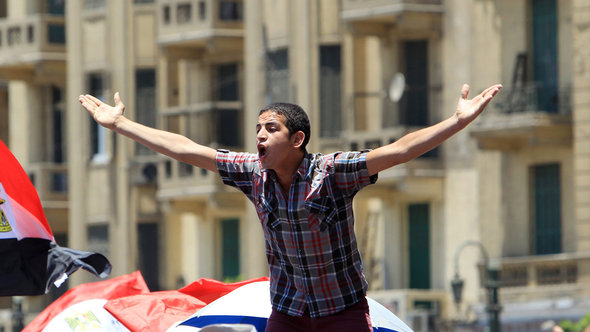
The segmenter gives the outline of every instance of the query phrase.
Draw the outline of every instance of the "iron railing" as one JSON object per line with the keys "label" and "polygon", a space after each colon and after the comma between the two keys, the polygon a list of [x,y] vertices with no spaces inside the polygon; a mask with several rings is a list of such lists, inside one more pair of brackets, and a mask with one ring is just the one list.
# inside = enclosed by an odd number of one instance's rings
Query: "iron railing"
{"label": "iron railing", "polygon": [[529,82],[521,86],[505,88],[498,94],[493,104],[496,112],[504,114],[515,113],[538,112],[561,114],[571,114],[571,90],[569,86],[560,87],[540,82]]}

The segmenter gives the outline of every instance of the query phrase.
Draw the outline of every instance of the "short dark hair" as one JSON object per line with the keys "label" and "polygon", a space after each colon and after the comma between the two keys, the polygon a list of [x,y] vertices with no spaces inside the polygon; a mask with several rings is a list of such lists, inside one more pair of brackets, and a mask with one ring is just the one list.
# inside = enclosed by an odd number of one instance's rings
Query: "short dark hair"
{"label": "short dark hair", "polygon": [[301,148],[302,150],[306,151],[306,146],[310,139],[310,124],[309,119],[305,111],[299,106],[295,104],[278,102],[280,103],[273,103],[260,110],[259,116],[266,112],[270,111],[285,117],[285,124],[288,130],[290,136],[299,131],[303,132],[305,136]]}

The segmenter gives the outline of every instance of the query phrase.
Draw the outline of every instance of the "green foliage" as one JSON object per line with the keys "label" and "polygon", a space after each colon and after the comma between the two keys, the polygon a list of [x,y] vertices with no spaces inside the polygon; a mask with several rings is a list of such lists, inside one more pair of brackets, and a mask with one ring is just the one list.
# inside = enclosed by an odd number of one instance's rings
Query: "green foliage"
{"label": "green foliage", "polygon": [[565,320],[561,322],[560,322],[559,326],[565,331],[563,332],[582,332],[586,327],[590,326],[590,314],[586,314],[582,319],[575,323],[569,320]]}

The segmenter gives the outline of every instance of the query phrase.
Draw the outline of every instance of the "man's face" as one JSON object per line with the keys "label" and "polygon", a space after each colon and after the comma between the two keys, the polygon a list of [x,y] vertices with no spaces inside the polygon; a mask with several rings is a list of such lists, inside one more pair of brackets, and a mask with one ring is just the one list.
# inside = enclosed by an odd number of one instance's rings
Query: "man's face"
{"label": "man's face", "polygon": [[285,124],[285,117],[270,110],[263,113],[258,117],[258,122],[256,127],[257,137],[257,147],[259,158],[264,169],[275,169],[278,167],[285,166],[286,158],[293,147],[293,139],[289,136],[289,131]]}

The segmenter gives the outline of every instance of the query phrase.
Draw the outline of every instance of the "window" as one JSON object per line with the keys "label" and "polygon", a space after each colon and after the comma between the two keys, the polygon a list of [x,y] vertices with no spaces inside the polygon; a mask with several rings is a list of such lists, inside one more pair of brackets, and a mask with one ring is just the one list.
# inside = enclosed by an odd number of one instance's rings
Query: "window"
{"label": "window", "polygon": [[275,102],[285,102],[289,100],[289,81],[288,54],[287,49],[283,49],[267,53],[267,58],[266,79],[267,83],[266,90],[267,104]]}
{"label": "window", "polygon": [[199,19],[202,21],[206,20],[207,16],[206,9],[206,5],[205,1],[200,1],[198,5],[199,11]]}
{"label": "window", "polygon": [[[156,77],[155,69],[138,69],[135,74],[135,81],[136,113],[135,115],[136,121],[149,127],[156,127]],[[155,154],[152,150],[136,142],[136,149],[135,151],[136,155],[151,155]]]}
{"label": "window", "polygon": [[239,248],[239,219],[235,218],[223,219],[221,222],[222,244],[222,273],[223,279],[239,277],[240,271]]}
{"label": "window", "polygon": [[[52,117],[51,126],[51,161],[57,164],[61,164],[65,162],[65,158],[66,154],[65,149],[65,142],[64,137],[65,133],[63,128],[64,122],[64,113],[61,108],[62,100],[62,90],[55,86],[51,86],[51,99],[52,103],[51,116]],[[52,191],[57,192],[67,192],[67,173],[61,172],[52,172],[50,180],[50,186]]]}
{"label": "window", "polygon": [[51,88],[52,114],[52,161],[56,163],[63,163],[65,160],[64,141],[63,137],[65,133],[64,134],[63,126],[64,122],[63,115],[63,111],[60,106],[63,101],[62,98],[62,91],[59,87],[53,86]]}
{"label": "window", "polygon": [[[227,147],[236,147],[241,146],[241,113],[240,109],[225,108],[223,109],[217,109],[213,110],[213,122],[215,125],[215,141],[222,146]],[[217,101],[239,101],[239,67],[237,63],[229,63],[227,64],[221,64],[217,66],[216,89],[216,97]]]}
{"label": "window", "polygon": [[531,168],[532,187],[533,241],[533,252],[537,255],[561,253],[562,248],[561,241],[561,211],[560,164],[547,164],[545,165],[536,165]]}
{"label": "window", "polygon": [[27,43],[31,44],[32,43],[34,42],[35,38],[35,30],[33,26],[32,25],[28,25],[27,28]]}
{"label": "window", "polygon": [[7,0],[0,0],[0,18],[6,18],[7,16]]}
{"label": "window", "polygon": [[532,5],[532,39],[533,57],[532,61],[533,73],[533,79],[536,85],[538,109],[547,112],[558,112],[558,67],[557,28],[558,24],[557,17],[557,5],[555,0],[533,0]]}
{"label": "window", "polygon": [[222,101],[239,101],[238,78],[238,63],[231,63],[229,64],[223,64],[217,66],[217,100]]}
{"label": "window", "polygon": [[64,16],[65,14],[65,0],[46,0],[46,12],[50,14],[60,16]]}
{"label": "window", "polygon": [[165,25],[168,25],[170,22],[170,6],[167,5],[163,7],[163,11],[162,13],[163,17],[162,18]]}
{"label": "window", "polygon": [[47,33],[48,43],[53,44],[65,44],[66,40],[65,31],[65,26],[62,24],[48,24],[47,27],[48,31]]}
{"label": "window", "polygon": [[217,143],[223,147],[237,147],[241,146],[241,124],[240,117],[241,113],[239,109],[216,109],[215,111],[214,122],[217,129],[216,140],[217,138]]}
{"label": "window", "polygon": [[192,9],[191,4],[179,4],[177,7],[177,14],[176,16],[177,24],[184,24],[188,23],[192,20],[191,15]]}
{"label": "window", "polygon": [[338,44],[333,46],[320,46],[320,75],[319,79],[320,83],[320,133],[321,137],[339,137],[342,127],[341,87],[341,48]]}
{"label": "window", "polygon": [[402,67],[406,77],[406,90],[400,102],[400,123],[409,126],[416,126],[423,127],[428,125],[428,103],[428,44],[426,40],[418,41],[407,41],[403,43],[403,61],[405,62]]}
{"label": "window", "polygon": [[231,0],[221,0],[219,3],[219,19],[223,21],[239,21],[243,19],[243,5],[241,1]]}
{"label": "window", "polygon": [[138,241],[138,268],[141,272],[148,286],[151,291],[156,291],[160,290],[159,281],[159,244],[158,223],[140,223],[137,225]]}
{"label": "window", "polygon": [[[107,157],[106,150],[106,129],[98,124],[92,117],[89,117],[90,125],[90,133],[91,153],[93,161],[100,162],[105,162]],[[103,75],[94,73],[88,76],[89,93],[101,100],[105,101],[105,92]]]}
{"label": "window", "polygon": [[19,27],[9,27],[7,30],[7,35],[8,45],[17,45],[22,43],[21,28]]}
{"label": "window", "polygon": [[8,91],[8,87],[0,87],[0,139],[8,146],[10,146],[9,137],[9,122]]}
{"label": "window", "polygon": [[100,253],[106,257],[110,257],[109,240],[109,235],[108,233],[109,229],[107,224],[102,224],[100,225],[94,225],[88,226],[87,231],[88,251]]}
{"label": "window", "polygon": [[418,203],[416,204],[409,204],[408,209],[409,235],[409,287],[415,289],[430,289],[430,228],[429,203]]}

